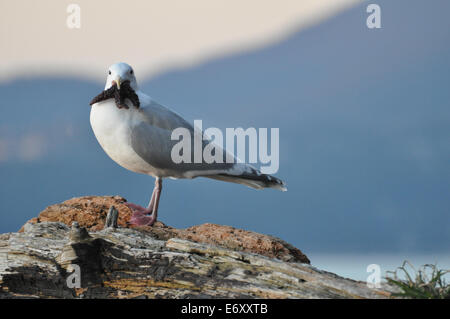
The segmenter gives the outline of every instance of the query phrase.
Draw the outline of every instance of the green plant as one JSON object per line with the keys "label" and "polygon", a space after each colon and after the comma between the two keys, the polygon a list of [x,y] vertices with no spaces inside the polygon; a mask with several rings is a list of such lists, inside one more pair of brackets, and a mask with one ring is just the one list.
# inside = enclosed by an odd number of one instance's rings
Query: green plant
{"label": "green plant", "polygon": [[[403,264],[394,271],[386,271],[386,279],[388,283],[401,289],[402,292],[391,294],[395,297],[399,297],[417,299],[450,299],[450,285],[446,283],[444,276],[448,273],[450,273],[450,270],[442,270],[437,268],[437,265],[427,264],[423,265],[417,271],[409,261],[404,261]],[[404,278],[402,278],[398,275],[402,273]],[[391,273],[391,277],[387,275]],[[410,268],[408,271],[407,267]]]}

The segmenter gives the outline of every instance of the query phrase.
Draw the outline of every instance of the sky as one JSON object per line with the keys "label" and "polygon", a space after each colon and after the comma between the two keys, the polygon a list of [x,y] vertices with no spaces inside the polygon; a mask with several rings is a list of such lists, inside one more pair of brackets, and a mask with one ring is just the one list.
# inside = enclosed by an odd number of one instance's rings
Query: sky
{"label": "sky", "polygon": [[[188,67],[214,57],[222,56],[252,48],[265,46],[296,31],[318,23],[361,1],[357,0],[286,0],[274,1],[268,0],[224,1],[194,0],[150,1],[128,0],[125,6],[122,0],[94,1],[84,0],[38,1],[17,0],[13,2],[0,2],[0,42],[2,46],[2,58],[0,62],[0,82],[18,76],[69,75],[102,81],[106,66],[125,59],[142,73],[143,77],[151,77],[170,68]],[[72,4],[76,5],[80,14],[79,28],[68,28],[74,25]]]}
{"label": "sky", "polygon": [[[250,45],[223,43],[230,51],[214,53],[217,42],[199,53],[187,53],[187,60],[147,62],[147,54],[138,54],[139,42],[132,51],[127,44],[117,44],[136,61],[135,72],[142,90],[191,121],[201,118],[204,127],[280,128],[280,169],[276,175],[287,182],[288,192],[272,190],[257,191],[243,186],[205,179],[166,181],[161,199],[159,218],[172,227],[186,227],[207,222],[228,225],[277,236],[295,245],[314,260],[325,260],[322,254],[360,255],[409,257],[415,255],[433,256],[433,261],[448,263],[448,259],[435,256],[449,256],[450,158],[450,23],[447,17],[450,7],[448,1],[397,0],[376,2],[381,6],[381,29],[368,29],[366,23],[368,2],[343,2],[343,7],[306,25],[301,23],[302,17],[276,10],[293,21],[274,33],[264,31],[267,37]],[[0,232],[14,231],[49,205],[82,195],[120,195],[140,205],[147,204],[153,185],[153,178],[127,171],[108,158],[96,141],[89,124],[90,100],[103,89],[107,67],[116,56],[110,55],[103,64],[101,52],[79,51],[73,63],[62,51],[57,70],[36,67],[34,58],[6,55],[11,63],[2,60],[3,76],[0,85],[2,116],[0,120],[0,175],[3,181],[0,187]],[[176,40],[166,48],[183,55],[181,47],[172,47]],[[10,34],[3,32],[2,44],[11,43]],[[37,53],[36,60],[41,59],[44,67],[49,61]],[[164,44],[155,44],[162,56]],[[210,32],[218,37],[218,25]],[[29,73],[23,66],[34,64]],[[254,32],[246,36],[262,39]],[[337,268],[342,262],[333,257]],[[232,24],[228,19],[216,23]],[[261,13],[262,21],[269,16]]]}

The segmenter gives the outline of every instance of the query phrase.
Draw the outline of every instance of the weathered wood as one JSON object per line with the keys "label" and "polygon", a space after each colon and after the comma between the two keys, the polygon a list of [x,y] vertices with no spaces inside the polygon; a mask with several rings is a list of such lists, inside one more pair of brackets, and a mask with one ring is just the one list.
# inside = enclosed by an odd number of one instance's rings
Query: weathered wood
{"label": "weathered wood", "polygon": [[[137,229],[107,227],[101,231],[90,232],[74,223],[71,229],[61,222],[43,222],[34,224],[26,224],[22,233],[10,233],[0,235],[0,298],[190,298],[389,298],[389,292],[379,289],[369,289],[365,283],[342,278],[334,274],[319,270],[310,265],[296,262],[288,262],[252,253],[230,249],[215,245],[194,242],[180,238],[158,239],[149,232]],[[70,288],[68,284],[71,278],[76,278],[76,268],[79,267],[81,279],[81,288]]]}
{"label": "weathered wood", "polygon": [[111,206],[109,210],[107,215],[105,224],[105,228],[117,228],[118,226],[118,217],[119,213],[117,209],[113,206]]}
{"label": "weathered wood", "polygon": [[[295,262],[310,263],[309,259],[301,250],[278,238],[228,226],[207,223],[190,227],[186,229],[178,229],[166,225],[159,221],[150,227],[145,226],[137,227],[157,239],[166,240],[173,238],[178,238],[201,243],[205,243],[233,250],[254,253],[289,262]],[[85,196],[71,199],[58,204],[51,205],[41,212],[37,218],[30,219],[27,223],[48,222],[61,222],[69,226],[76,222],[90,232],[96,232],[104,229],[108,213],[113,205],[118,211],[118,227],[126,228],[135,227],[129,223],[133,212],[125,205],[126,199],[119,196]],[[18,232],[24,231],[23,226]]]}

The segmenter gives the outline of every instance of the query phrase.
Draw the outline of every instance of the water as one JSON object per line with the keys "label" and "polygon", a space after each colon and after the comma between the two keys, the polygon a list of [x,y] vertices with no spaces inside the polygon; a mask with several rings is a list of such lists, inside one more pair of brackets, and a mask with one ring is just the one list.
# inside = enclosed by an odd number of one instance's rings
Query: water
{"label": "water", "polygon": [[[392,271],[401,266],[404,260],[409,260],[416,269],[425,264],[437,264],[438,268],[450,270],[450,252],[448,253],[407,254],[403,253],[391,253],[369,254],[337,254],[317,253],[319,254],[309,253],[308,255],[313,266],[326,271],[332,272],[340,276],[357,280],[365,281],[372,272],[367,272],[367,267],[372,264],[376,264],[380,266],[380,273],[383,280],[386,275],[386,271]],[[450,283],[450,273],[443,277]]]}

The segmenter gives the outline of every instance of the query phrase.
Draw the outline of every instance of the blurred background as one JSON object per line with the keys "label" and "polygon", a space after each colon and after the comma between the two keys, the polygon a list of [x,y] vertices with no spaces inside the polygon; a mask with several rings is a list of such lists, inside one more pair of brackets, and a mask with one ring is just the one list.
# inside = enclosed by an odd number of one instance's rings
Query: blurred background
{"label": "blurred background", "polygon": [[[97,142],[89,124],[90,99],[102,91],[109,65],[122,60],[132,65],[142,90],[191,121],[202,118],[204,127],[280,127],[280,168],[277,175],[288,183],[288,193],[271,190],[258,191],[242,186],[205,179],[166,181],[160,204],[160,220],[173,227],[186,227],[207,222],[228,225],[277,236],[297,246],[311,259],[313,265],[348,277],[364,280],[368,264],[380,264],[382,272],[394,269],[406,258],[415,264],[436,263],[443,268],[450,268],[450,21],[450,2],[445,0],[378,0],[370,2],[353,0],[217,1],[204,0],[176,1],[28,1],[0,2],[0,233],[16,231],[27,221],[49,205],[83,195],[120,195],[135,203],[146,205],[153,187],[153,178],[127,171],[108,158]],[[373,2],[381,7],[381,29],[369,29],[366,25],[368,4]],[[68,29],[66,8],[72,2],[81,7],[81,27]]]}

